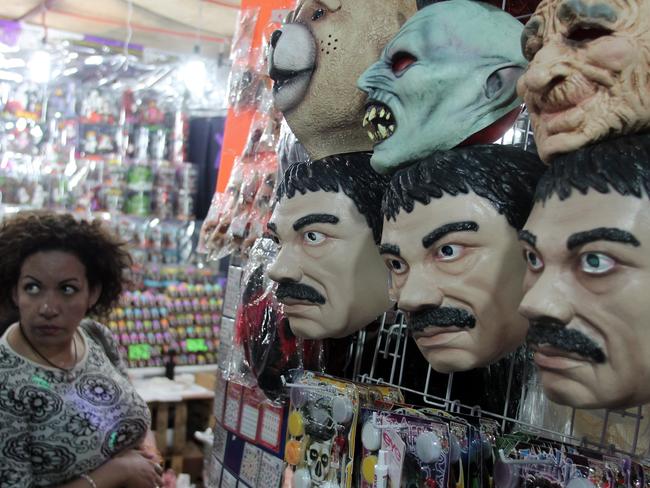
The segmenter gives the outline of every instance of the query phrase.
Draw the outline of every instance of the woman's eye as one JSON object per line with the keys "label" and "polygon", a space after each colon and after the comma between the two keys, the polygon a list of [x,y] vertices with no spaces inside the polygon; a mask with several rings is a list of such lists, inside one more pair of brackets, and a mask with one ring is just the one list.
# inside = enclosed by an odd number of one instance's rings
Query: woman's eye
{"label": "woman's eye", "polygon": [[524,250],[524,257],[530,270],[535,272],[539,271],[543,268],[544,264],[540,257],[534,251],[528,250]]}
{"label": "woman's eye", "polygon": [[63,293],[66,295],[70,295],[74,294],[77,290],[77,288],[73,286],[69,285],[64,285],[62,288]]}
{"label": "woman's eye", "polygon": [[435,257],[437,261],[452,261],[462,256],[464,248],[464,246],[455,244],[446,244],[437,249]]}
{"label": "woman's eye", "polygon": [[323,243],[326,238],[325,234],[315,231],[309,231],[304,233],[303,238],[304,242],[309,245],[317,245]]}
{"label": "woman's eye", "polygon": [[408,266],[405,261],[401,260],[402,259],[392,257],[385,260],[386,265],[391,272],[397,275],[405,274],[408,270]]}
{"label": "woman's eye", "polygon": [[606,273],[613,269],[616,263],[612,258],[604,254],[592,252],[583,254],[580,258],[582,270],[587,273],[597,275]]}
{"label": "woman's eye", "polygon": [[325,15],[325,10],[321,8],[319,8],[313,13],[312,17],[312,21],[315,21],[321,18]]}
{"label": "woman's eye", "polygon": [[40,291],[40,287],[36,284],[30,283],[32,284],[26,284],[24,287],[24,291],[29,294],[35,294],[39,292]]}

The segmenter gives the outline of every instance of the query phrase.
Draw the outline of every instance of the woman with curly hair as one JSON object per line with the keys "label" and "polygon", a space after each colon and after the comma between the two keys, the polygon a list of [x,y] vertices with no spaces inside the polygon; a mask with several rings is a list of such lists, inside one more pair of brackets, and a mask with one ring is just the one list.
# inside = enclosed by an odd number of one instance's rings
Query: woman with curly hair
{"label": "woman with curly hair", "polygon": [[149,409],[129,382],[114,339],[104,326],[85,317],[90,314],[99,315],[110,310],[122,291],[124,273],[132,263],[123,243],[107,232],[99,221],[77,221],[72,216],[41,212],[18,213],[0,224],[0,310],[12,310],[19,319],[0,337],[0,488],[56,487],[65,488],[153,488],[161,484],[162,468],[140,448],[150,425]]}

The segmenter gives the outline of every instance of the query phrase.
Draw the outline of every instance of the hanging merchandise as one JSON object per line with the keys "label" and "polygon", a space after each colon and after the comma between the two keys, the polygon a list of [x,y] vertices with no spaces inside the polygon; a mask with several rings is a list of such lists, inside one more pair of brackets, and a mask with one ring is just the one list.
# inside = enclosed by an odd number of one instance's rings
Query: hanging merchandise
{"label": "hanging merchandise", "polygon": [[269,90],[265,89],[265,94],[256,102],[259,104],[253,118],[250,131],[244,151],[235,160],[225,192],[215,193],[207,216],[202,226],[199,247],[207,252],[211,259],[217,260],[234,253],[246,255],[257,238],[261,237],[266,231],[266,226],[272,211],[278,165],[276,151],[280,128],[279,113],[273,110]]}
{"label": "hanging merchandise", "polygon": [[382,476],[389,481],[380,481],[385,486],[423,486],[427,487],[440,486],[447,486],[450,468],[450,436],[448,426],[443,423],[429,419],[395,413],[384,413],[378,414],[376,410],[363,410],[361,416],[362,433],[362,467],[358,486],[365,488],[375,487]]}
{"label": "hanging merchandise", "polygon": [[[591,11],[580,17],[582,23],[576,23],[567,32],[550,21],[565,12],[564,1],[550,0],[539,5],[533,16],[527,24],[522,38],[523,52],[530,64],[519,85],[520,94],[527,104],[539,154],[545,162],[551,163],[556,156],[614,136],[646,132],[650,126],[649,91],[645,77],[649,61],[648,56],[640,56],[639,52],[650,47],[650,5],[642,0],[634,0],[628,3],[608,5],[607,21],[598,24],[599,15]],[[577,34],[582,34],[583,27],[589,33],[597,26],[601,29],[598,43],[585,42],[574,48]],[[568,70],[558,79],[548,67],[566,65]],[[619,46],[618,40],[623,37],[629,40]],[[576,95],[564,98],[567,89]]]}
{"label": "hanging merchandise", "polygon": [[[649,485],[648,450],[650,442],[645,375],[645,338],[638,317],[647,316],[637,292],[644,289],[644,224],[650,147],[647,136],[617,125],[608,132],[618,137],[548,154],[549,170],[536,155],[527,112],[531,112],[533,128],[549,124],[560,131],[580,123],[580,111],[562,112],[596,75],[563,77],[532,51],[547,54],[542,24],[552,16],[565,25],[574,56],[582,59],[598,47],[612,54],[612,33],[621,33],[618,21],[632,19],[633,41],[616,44],[619,53],[643,40],[636,5],[577,5],[581,2],[489,1],[388,1],[379,8],[362,2],[306,0],[269,39],[269,72],[274,81],[273,101],[309,154],[287,150],[293,139],[280,131],[265,97],[244,74],[253,62],[241,55],[231,77],[230,105],[237,112],[256,107],[247,142],[236,160],[225,194],[215,195],[200,241],[214,259],[234,253],[230,271],[235,295],[224,308],[221,345],[229,361],[221,364],[216,406],[217,429],[208,486],[250,486],[310,488],[556,488],[641,488]],[[315,366],[309,366],[306,342],[315,339],[322,344]],[[527,27],[506,12],[530,13],[539,4]],[[625,53],[622,74],[642,58]],[[530,107],[523,114],[517,88]],[[535,83],[550,77],[543,94]],[[561,69],[582,71],[569,61]],[[273,169],[291,160],[273,179]],[[591,109],[591,94],[582,101]]]}
{"label": "hanging merchandise", "polygon": [[[512,125],[521,110],[522,100],[516,96],[516,82],[526,66],[526,60],[521,52],[519,41],[523,28],[520,22],[498,8],[468,0],[452,0],[428,5],[409,19],[386,47],[379,60],[364,72],[358,80],[359,86],[368,96],[363,124],[373,145],[372,165],[378,172],[387,173],[439,150],[448,150],[460,145],[490,143],[499,139]],[[394,45],[404,46],[399,57],[394,56]]]}
{"label": "hanging merchandise", "polygon": [[264,60],[265,56],[263,50],[258,48],[252,48],[253,35],[260,11],[259,7],[240,10],[238,26],[232,41],[230,56],[232,63],[228,84],[228,98],[230,107],[234,109],[235,113],[255,108],[268,81],[264,67]]}
{"label": "hanging merchandise", "polygon": [[292,488],[307,488],[313,485],[331,488],[340,487],[351,487],[353,483],[352,473],[354,461],[356,429],[359,404],[359,393],[357,388],[352,384],[331,378],[306,373],[295,379],[291,394],[291,403],[287,426],[287,438],[285,450],[285,460],[295,471],[292,476]]}
{"label": "hanging merchandise", "polygon": [[284,114],[290,128],[314,160],[337,154],[371,150],[373,145],[361,123],[365,112],[365,101],[357,86],[357,79],[377,58],[383,47],[398,32],[402,23],[416,12],[417,1],[385,0],[379,6],[365,1],[343,0],[332,3],[307,2],[304,7],[293,12],[283,26],[272,34],[269,55],[269,73],[274,82],[273,94],[276,108]]}
{"label": "hanging merchandise", "polygon": [[238,309],[235,326],[234,346],[232,350],[232,358],[225,373],[228,380],[250,384],[255,384],[272,400],[276,401],[286,394],[281,378],[289,375],[290,370],[301,369],[316,371],[321,370],[322,346],[318,341],[303,340],[295,337],[291,331],[282,306],[274,296],[275,287],[263,273],[276,252],[274,243],[270,239],[262,238],[257,240],[252,249],[242,276],[242,289],[241,304]]}
{"label": "hanging merchandise", "polygon": [[[387,180],[371,170],[368,153],[354,153],[326,158],[306,164],[299,163],[292,166],[285,172],[278,186],[276,207],[267,226],[272,237],[280,246],[279,254],[268,269],[269,277],[278,283],[277,297],[285,306],[291,329],[297,336],[310,339],[343,338],[366,326],[391,307],[388,291],[388,272],[377,247],[381,225],[381,197]],[[303,313],[303,307],[311,307],[313,313]]]}
{"label": "hanging merchandise", "polygon": [[[406,313],[408,326],[421,352],[436,371],[445,373],[487,366],[518,349],[525,341],[528,324],[518,311],[522,296],[521,284],[527,267],[517,253],[519,235],[533,203],[534,189],[545,167],[534,155],[516,148],[500,145],[478,145],[437,152],[395,173],[384,196],[384,223],[380,247],[391,273],[391,293],[400,309]],[[425,195],[427,203],[415,206],[416,201],[422,202]],[[447,234],[456,235],[451,241]]]}

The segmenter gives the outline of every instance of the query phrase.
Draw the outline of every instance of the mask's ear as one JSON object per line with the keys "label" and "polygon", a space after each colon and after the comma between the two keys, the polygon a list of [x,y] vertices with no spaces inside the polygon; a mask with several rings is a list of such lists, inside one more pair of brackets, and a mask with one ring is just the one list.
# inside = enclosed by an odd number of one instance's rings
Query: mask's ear
{"label": "mask's ear", "polygon": [[504,95],[509,96],[514,93],[516,93],[516,85],[518,80],[526,69],[520,66],[508,66],[495,71],[488,77],[484,88],[486,97],[491,100],[498,99]]}

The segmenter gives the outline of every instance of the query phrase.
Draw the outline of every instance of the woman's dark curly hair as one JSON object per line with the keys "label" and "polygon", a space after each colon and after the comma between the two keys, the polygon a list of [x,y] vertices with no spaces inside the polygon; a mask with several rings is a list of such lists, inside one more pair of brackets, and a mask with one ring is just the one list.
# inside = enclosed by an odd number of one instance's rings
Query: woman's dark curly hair
{"label": "woman's dark curly hair", "polygon": [[73,254],[79,259],[86,269],[86,275],[90,288],[101,285],[101,293],[97,302],[88,312],[100,316],[108,313],[118,299],[123,289],[124,281],[124,273],[132,265],[132,259],[126,248],[126,244],[110,233],[99,220],[91,221],[77,220],[70,214],[59,214],[43,211],[19,212],[13,217],[6,218],[0,225],[0,308],[15,308],[12,298],[12,291],[17,284],[22,266],[26,258],[38,252],[47,251],[61,251]]}

